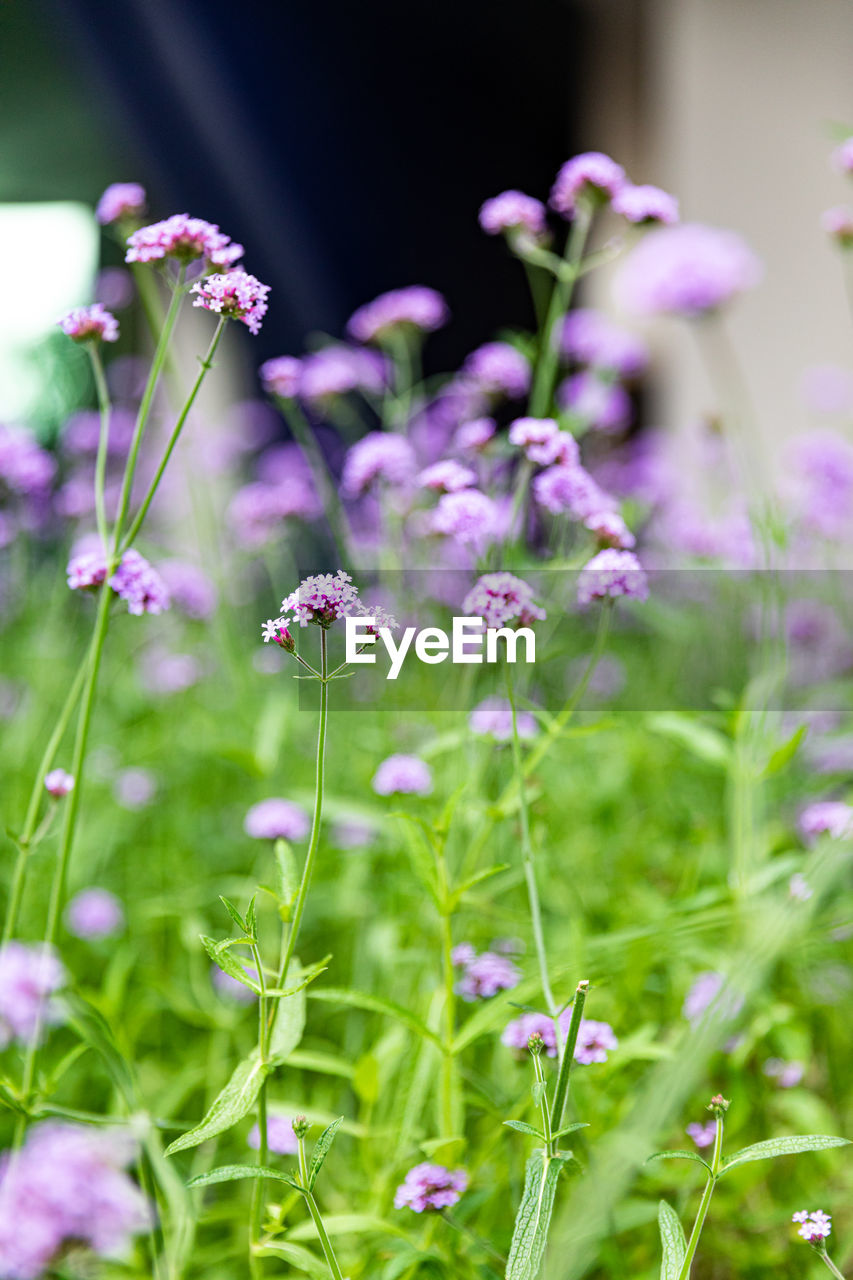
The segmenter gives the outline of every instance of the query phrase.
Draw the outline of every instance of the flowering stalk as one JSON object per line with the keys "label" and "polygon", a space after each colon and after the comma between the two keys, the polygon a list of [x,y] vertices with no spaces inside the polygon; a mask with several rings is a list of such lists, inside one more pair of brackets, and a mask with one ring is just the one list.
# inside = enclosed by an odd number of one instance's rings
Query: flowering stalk
{"label": "flowering stalk", "polygon": [[550,407],[559,363],[558,338],[561,325],[571,303],[574,286],[580,272],[581,263],[592,220],[592,208],[587,200],[579,200],[568,238],[564,260],[567,269],[560,272],[554,282],[549,307],[541,337],[541,343],[530,400],[530,415],[536,417],[544,416]]}
{"label": "flowering stalk", "polygon": [[[574,1055],[589,985],[588,980],[583,980],[578,985],[572,1007],[572,1015],[565,1045],[563,1049],[558,1078],[550,1120],[550,1128],[555,1134],[562,1128],[564,1112],[568,1094],[570,1076],[574,1060]],[[548,1148],[548,1155],[555,1155],[555,1147],[552,1141]]]}
{"label": "flowering stalk", "polygon": [[298,1158],[302,1193],[307,1205],[319,1237],[320,1243],[333,1280],[344,1280],[343,1276],[332,1245],[324,1226],[321,1213],[317,1205],[312,1192],[309,1188],[309,1176],[305,1151],[304,1134],[298,1138]]}
{"label": "flowering stalk", "polygon": [[833,1262],[826,1251],[826,1247],[823,1241],[821,1241],[813,1247],[830,1272],[834,1276],[839,1280],[846,1280],[843,1274]]}
{"label": "flowering stalk", "polygon": [[717,1178],[721,1170],[724,1117],[728,1104],[720,1095],[716,1095],[712,1100],[710,1109],[714,1112],[716,1126],[714,1143],[708,1176],[692,1231],[687,1246],[677,1280],[688,1280],[692,1264],[710,1204]]}

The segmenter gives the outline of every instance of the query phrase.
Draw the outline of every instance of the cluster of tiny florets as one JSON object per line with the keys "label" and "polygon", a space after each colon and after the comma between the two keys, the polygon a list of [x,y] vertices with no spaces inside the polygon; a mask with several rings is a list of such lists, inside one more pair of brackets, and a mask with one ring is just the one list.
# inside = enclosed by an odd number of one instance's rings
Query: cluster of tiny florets
{"label": "cluster of tiny florets", "polygon": [[462,605],[465,615],[481,617],[488,628],[500,628],[511,625],[525,627],[546,618],[546,611],[533,601],[533,588],[521,579],[506,571],[482,575],[464,600]]}
{"label": "cluster of tiny florets", "polygon": [[237,268],[224,274],[213,274],[194,284],[191,290],[199,295],[192,305],[206,309],[217,314],[239,320],[247,326],[253,335],[257,335],[268,308],[266,300],[271,289],[255,277]]}
{"label": "cluster of tiny florets", "polygon": [[95,212],[96,219],[102,225],[109,225],[125,219],[135,219],[143,216],[146,210],[146,191],[139,183],[114,183],[107,187],[98,201]]}
{"label": "cluster of tiny florets", "polygon": [[126,261],[144,263],[170,258],[185,262],[202,258],[213,265],[226,268],[232,267],[243,255],[243,246],[235,243],[214,224],[187,214],[176,214],[164,220],[141,228],[129,235]]}
{"label": "cluster of tiny florets", "polygon": [[59,326],[66,335],[78,343],[98,341],[115,342],[119,336],[119,325],[117,319],[99,303],[88,306],[74,308],[58,321]]}
{"label": "cluster of tiny florets", "polygon": [[822,1210],[808,1211],[797,1211],[792,1216],[792,1221],[800,1225],[797,1234],[810,1243],[818,1242],[828,1237],[831,1233],[831,1217]]}
{"label": "cluster of tiny florets", "polygon": [[486,951],[478,954],[470,944],[460,944],[453,949],[452,958],[455,967],[463,969],[462,976],[456,987],[457,993],[467,1001],[493,998],[499,991],[513,989],[521,979],[521,972],[510,958],[496,951]]}
{"label": "cluster of tiny florets", "polygon": [[483,203],[479,212],[479,222],[481,227],[487,234],[494,235],[504,232],[524,230],[534,237],[542,236],[546,228],[546,210],[542,202],[517,190],[507,190]]}
{"label": "cluster of tiny florets", "polygon": [[464,1170],[459,1169],[452,1171],[441,1165],[424,1162],[414,1167],[407,1173],[403,1182],[397,1189],[394,1201],[395,1208],[407,1207],[420,1214],[428,1209],[439,1210],[450,1207],[458,1201],[468,1185],[468,1177]]}
{"label": "cluster of tiny florets", "polygon": [[[169,592],[161,577],[143,556],[133,548],[124,553],[118,566],[109,579],[109,585],[116,594],[126,602],[130,613],[139,616],[145,613],[158,614],[168,609],[170,602]],[[73,590],[99,587],[107,577],[108,567],[107,557],[102,550],[81,553],[71,559],[67,568],[68,587]]]}
{"label": "cluster of tiny florets", "polygon": [[434,331],[446,324],[449,317],[449,310],[443,297],[434,289],[424,286],[412,286],[387,292],[361,307],[352,315],[347,325],[347,331],[350,337],[360,342],[380,341],[391,331],[406,328],[426,333]]}

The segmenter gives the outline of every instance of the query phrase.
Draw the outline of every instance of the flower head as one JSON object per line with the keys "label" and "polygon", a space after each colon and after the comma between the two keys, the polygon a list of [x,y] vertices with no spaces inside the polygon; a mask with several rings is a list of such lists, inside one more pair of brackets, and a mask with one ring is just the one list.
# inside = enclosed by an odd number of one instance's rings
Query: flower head
{"label": "flower head", "polygon": [[432,513],[431,526],[434,532],[454,538],[461,544],[472,548],[479,553],[498,536],[500,525],[500,510],[494,501],[479,489],[471,487],[443,494]]}
{"label": "flower head", "polygon": [[[470,713],[468,723],[472,733],[480,736],[489,737],[498,742],[509,742],[513,736],[512,717],[512,709],[508,700],[498,697],[490,697],[478,704]],[[517,731],[520,739],[527,740],[537,737],[539,730],[535,717],[529,712],[519,709],[516,716]]]}
{"label": "flower head", "polygon": [[250,808],[244,820],[244,830],[250,837],[258,839],[285,839],[291,841],[301,840],[307,835],[310,828],[310,818],[302,807],[283,798],[273,797],[260,802]]}
{"label": "flower head", "polygon": [[831,1217],[821,1210],[815,1211],[804,1211],[795,1212],[792,1216],[792,1221],[796,1223],[801,1224],[797,1234],[809,1243],[815,1243],[826,1239],[831,1233]]}
{"label": "flower head", "polygon": [[802,1080],[805,1073],[805,1068],[803,1063],[799,1061],[787,1061],[777,1058],[770,1058],[764,1062],[763,1071],[766,1076],[776,1080],[780,1088],[791,1088],[797,1086]]}
{"label": "flower head", "polygon": [[506,571],[482,575],[463,601],[463,610],[466,615],[481,617],[487,627],[500,628],[510,625],[525,627],[546,618],[546,612],[533,602],[533,588],[521,579]]}
{"label": "flower head", "polygon": [[849,174],[853,173],[853,137],[848,137],[835,149],[832,155],[832,162],[837,171],[843,174]]}
{"label": "flower head", "polygon": [[107,187],[99,199],[95,212],[96,219],[102,225],[109,225],[125,219],[136,219],[144,216],[146,209],[146,191],[139,183],[114,183]]}
{"label": "flower head", "polygon": [[70,932],[82,939],[95,939],[115,935],[124,928],[125,918],[121,904],[114,894],[102,888],[91,887],[78,892],[69,902],[66,914],[66,924]]}
{"label": "flower head", "polygon": [[40,447],[30,432],[24,429],[0,424],[0,482],[14,493],[26,497],[40,497],[46,494],[56,473],[56,462],[52,455]]}
{"label": "flower head", "polygon": [[421,487],[444,492],[453,492],[475,485],[477,477],[471,469],[451,459],[445,459],[432,464],[417,475],[417,482]]}
{"label": "flower head", "polygon": [[53,798],[63,798],[73,790],[75,783],[74,777],[61,768],[56,768],[46,775],[44,781],[45,788]]}
{"label": "flower head", "polygon": [[288,399],[298,396],[302,369],[302,363],[297,357],[284,355],[267,361],[259,368],[259,374],[264,388],[270,393]]}
{"label": "flower head", "polygon": [[686,1126],[686,1132],[698,1148],[702,1149],[712,1145],[715,1139],[716,1131],[716,1124],[713,1120],[705,1124],[695,1123],[691,1123]]}
{"label": "flower head", "polygon": [[281,602],[282,614],[293,614],[295,620],[302,628],[312,623],[327,628],[335,621],[347,616],[352,610],[358,597],[358,590],[354,585],[349,574],[341,570],[334,574],[312,575],[301,582],[299,586]]}
{"label": "flower head", "polygon": [[199,295],[193,304],[222,316],[238,320],[245,324],[253,335],[257,335],[268,308],[266,299],[270,291],[269,286],[263,284],[255,277],[240,269],[235,269],[223,274],[213,274],[194,284],[191,291]]}
{"label": "flower head", "polygon": [[464,362],[463,373],[484,393],[491,396],[504,396],[510,399],[519,399],[526,394],[530,384],[531,370],[529,360],[516,348],[507,342],[491,342],[483,345],[471,352]]}
{"label": "flower head", "polygon": [[549,203],[553,209],[569,219],[574,216],[579,198],[598,200],[608,200],[615,196],[626,183],[625,171],[622,167],[605,154],[598,152],[588,152],[577,155],[565,163],[559,171],[551,191]]}
{"label": "flower head", "polygon": [[597,599],[625,597],[644,602],[648,597],[648,585],[645,573],[635,555],[629,551],[608,548],[597,553],[581,570],[578,586],[578,602],[584,606]]}
{"label": "flower head", "polygon": [[432,774],[429,765],[418,757],[405,754],[394,754],[381,762],[372,780],[372,788],[376,794],[386,796],[394,794],[429,795],[432,789]]}
{"label": "flower head", "polygon": [[408,440],[397,434],[384,431],[374,431],[361,438],[348,452],[345,460],[341,484],[342,493],[350,497],[357,497],[377,481],[399,486],[411,482],[416,468],[415,452]]}
{"label": "flower head", "polygon": [[185,263],[201,258],[215,266],[230,268],[243,256],[243,246],[235,243],[214,224],[187,214],[176,214],[162,221],[140,228],[128,237],[125,261],[146,263],[171,257]]}
{"label": "flower head", "polygon": [[629,424],[632,412],[631,400],[625,388],[616,382],[600,378],[593,370],[583,370],[572,375],[562,383],[558,389],[557,396],[560,406],[574,414],[588,427],[610,433],[619,432]]}
{"label": "flower head", "polygon": [[[508,1023],[501,1037],[502,1043],[520,1052],[527,1049],[530,1038],[535,1035],[541,1037],[547,1056],[557,1057],[556,1033],[553,1019],[544,1014],[526,1013]],[[608,1052],[618,1048],[618,1042],[610,1024],[582,1018],[573,1057],[580,1065],[606,1062]],[[571,1023],[572,1010],[570,1006],[559,1015],[558,1020],[562,1036],[566,1037]]]}
{"label": "flower head", "polygon": [[166,586],[173,604],[189,617],[196,620],[208,620],[215,611],[217,600],[216,588],[210,578],[192,562],[179,559],[170,559],[159,565],[159,573]]}
{"label": "flower head", "polygon": [[565,356],[581,364],[612,372],[624,377],[630,377],[642,372],[648,361],[648,349],[641,339],[615,323],[602,313],[590,308],[579,308],[566,316],[561,335],[561,350]]}
{"label": "flower head", "polygon": [[671,225],[679,222],[679,204],[677,198],[653,185],[633,185],[627,182],[612,198],[611,207],[614,212],[626,218],[629,222],[641,224],[657,223]]}
{"label": "flower head", "polygon": [[825,834],[835,839],[847,838],[853,831],[853,807],[841,801],[820,801],[807,806],[801,811],[798,821],[799,830],[804,840],[810,843],[814,842],[818,836]]}
{"label": "flower head", "polygon": [[[270,1114],[267,1119],[267,1142],[268,1150],[277,1154],[291,1155],[298,1153],[298,1140],[294,1130],[294,1122],[286,1117]],[[260,1149],[260,1130],[257,1123],[250,1130],[247,1141],[250,1147],[256,1150]]]}
{"label": "flower head", "polygon": [[67,976],[64,968],[53,949],[43,944],[28,944],[10,940],[0,948],[0,1046],[6,1047],[12,1039],[24,1045],[30,1044],[44,1025],[55,1024],[63,1020],[62,1008],[58,1002],[49,998],[65,985]]}
{"label": "flower head", "polygon": [[[211,968],[211,978],[214,986],[219,994],[238,1004],[251,1004],[257,999],[256,993],[238,979],[226,973],[214,964]],[[258,975],[256,970],[246,968],[247,975],[256,980]]]}
{"label": "flower head", "polygon": [[119,335],[119,327],[117,319],[98,302],[89,306],[74,308],[58,321],[59,326],[66,335],[76,342],[98,341],[115,342]]}
{"label": "flower head", "polygon": [[424,1162],[414,1167],[407,1173],[403,1182],[397,1189],[394,1201],[395,1208],[407,1207],[420,1214],[428,1209],[438,1210],[449,1207],[458,1202],[468,1185],[468,1176],[462,1168],[452,1171],[441,1165]]}
{"label": "flower head", "polygon": [[757,284],[761,273],[760,263],[747,244],[738,233],[696,223],[652,230],[627,258],[615,283],[620,303],[634,313],[642,315],[671,314],[693,317],[714,311]]}
{"label": "flower head", "polygon": [[463,942],[453,947],[451,951],[451,962],[454,967],[466,967],[476,958],[476,951],[473,945],[468,942]]}
{"label": "flower head", "polygon": [[[116,570],[109,579],[109,585],[116,594],[127,603],[129,613],[139,616],[145,613],[158,614],[169,608],[170,600],[168,590],[157,572],[136,550],[132,548],[125,552]],[[85,552],[71,559],[67,568],[67,580],[71,590],[93,588],[102,584],[107,575],[107,560],[103,550]]]}
{"label": "flower head", "polygon": [[584,526],[593,533],[601,546],[622,549],[632,549],[636,543],[635,536],[628,528],[623,518],[618,512],[610,511],[601,511],[593,514],[585,519]]}
{"label": "flower head", "polygon": [[465,1001],[493,998],[499,991],[515,988],[521,979],[521,973],[513,961],[506,956],[492,951],[486,951],[469,960],[464,966],[464,974],[455,988]]}
{"label": "flower head", "polygon": [[502,232],[523,230],[535,237],[541,236],[546,228],[546,208],[540,201],[517,190],[507,190],[483,203],[479,212],[479,224],[487,234],[494,235]]}
{"label": "flower head", "polygon": [[728,1020],[735,1017],[743,1005],[743,998],[735,991],[726,987],[726,980],[723,974],[715,971],[706,971],[699,974],[688,991],[682,1009],[682,1015],[693,1024],[697,1024],[707,1010],[722,997],[719,1005],[716,1010],[720,1016]]}
{"label": "flower head", "polygon": [[496,429],[496,422],[490,418],[476,418],[462,423],[455,432],[452,443],[454,448],[460,452],[480,450],[484,448],[494,436]]}
{"label": "flower head", "polygon": [[357,390],[378,395],[385,387],[387,379],[387,362],[379,352],[351,347],[341,344],[331,344],[302,358],[298,384],[298,395],[310,404],[324,404],[329,398]]}
{"label": "flower head", "polygon": [[584,1065],[607,1062],[607,1053],[618,1048],[618,1041],[609,1023],[581,1018],[574,1057],[577,1062]]}
{"label": "flower head", "polygon": [[522,449],[529,460],[541,466],[559,465],[577,465],[580,457],[578,445],[571,434],[560,430],[556,420],[548,418],[542,419],[527,417],[517,419],[510,424],[508,435],[510,443]]}
{"label": "flower head", "polygon": [[580,465],[558,465],[550,467],[536,476],[533,482],[534,496],[538,504],[556,515],[567,511],[574,519],[586,519],[603,511],[614,511],[617,505],[614,498],[604,492],[589,473]]}
{"label": "flower head", "polygon": [[380,342],[390,332],[401,328],[423,332],[432,332],[442,327],[449,320],[449,310],[443,297],[435,290],[425,286],[411,286],[387,292],[356,310],[347,323],[347,333],[353,339],[360,342]]}

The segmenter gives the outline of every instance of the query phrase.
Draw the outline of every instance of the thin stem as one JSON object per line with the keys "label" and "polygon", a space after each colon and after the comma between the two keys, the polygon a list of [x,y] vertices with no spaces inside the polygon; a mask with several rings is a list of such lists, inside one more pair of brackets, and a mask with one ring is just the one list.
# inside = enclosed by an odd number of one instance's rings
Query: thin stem
{"label": "thin stem", "polygon": [[[267,1059],[269,1037],[268,1014],[268,1001],[262,959],[258,943],[252,942],[252,952],[261,987],[259,1002],[258,1044],[260,1060],[264,1064]],[[252,1199],[249,1249],[250,1267],[253,1275],[262,1273],[260,1261],[253,1248],[261,1236],[265,1179],[260,1178],[255,1181]],[[268,1124],[266,1087],[264,1081],[258,1094],[258,1122],[259,1134],[258,1165],[262,1168],[268,1164]]]}
{"label": "thin stem", "polygon": [[30,797],[23,829],[17,841],[18,850],[2,938],[3,943],[7,942],[16,931],[25,887],[29,854],[33,846],[45,776],[50,769],[82,689],[87,667],[85,660],[79,666],[39,765]]}
{"label": "thin stem", "polygon": [[549,1157],[553,1155],[553,1142],[551,1116],[547,1096],[547,1088],[541,1061],[541,1042],[538,1050],[532,1053],[533,1066],[537,1084],[539,1088],[539,1104],[546,1146],[546,1153]]}
{"label": "thin stem", "polygon": [[551,405],[559,361],[559,336],[561,325],[570,305],[592,219],[592,208],[585,202],[579,203],[568,238],[564,260],[570,269],[560,274],[554,283],[544,327],[542,331],[539,354],[530,400],[530,414],[535,417],[541,417],[547,413]]}
{"label": "thin stem", "polygon": [[[455,977],[452,958],[452,930],[450,913],[445,909],[442,913],[441,925],[442,943],[442,959],[445,991],[444,1022],[445,1030],[441,1080],[441,1099],[440,1114],[441,1136],[447,1138],[454,1136],[454,1116],[453,1097],[454,1069],[453,1044],[455,1029],[455,1014],[456,1004]],[[446,865],[443,856],[439,858],[439,873],[442,879],[442,890],[446,901],[447,894]]]}
{"label": "thin stem", "polygon": [[825,1250],[821,1252],[819,1250],[819,1256],[833,1275],[839,1280],[846,1280],[843,1274],[833,1262]]}
{"label": "thin stem", "polygon": [[315,434],[296,400],[276,397],[293,435],[305,454],[317,490],[323,505],[325,516],[339,553],[348,567],[356,563],[352,543],[352,537],[347,518],[340,500],[339,493]]}
{"label": "thin stem", "polygon": [[304,1139],[299,1138],[299,1161],[300,1179],[303,1189],[302,1193],[317,1231],[321,1246],[332,1276],[336,1280],[343,1280],[343,1276],[335,1254],[322,1220],[322,1216],[311,1191],[308,1188],[308,1173],[305,1149]]}
{"label": "thin stem", "polygon": [[512,747],[514,771],[518,788],[521,825],[521,844],[522,864],[526,883],[534,942],[539,966],[540,980],[547,1008],[551,1017],[556,1019],[557,1010],[550,984],[540,902],[535,872],[534,856],[531,838],[525,781],[517,721],[517,714],[512,677],[512,666],[508,661],[504,666],[508,699],[510,704],[512,720]]}
{"label": "thin stem", "polygon": [[[565,1045],[563,1049],[551,1117],[551,1128],[555,1134],[562,1128],[565,1109],[568,1096],[570,1077],[574,1061],[574,1054],[589,985],[586,979],[578,984],[572,1008],[572,1015]],[[555,1151],[549,1150],[548,1154],[553,1155]]]}
{"label": "thin stem", "polygon": [[105,501],[105,479],[108,448],[111,405],[102,362],[98,346],[95,342],[89,342],[88,347],[96,387],[100,416],[100,427],[95,470],[95,506],[97,529],[102,547],[106,550],[107,545],[108,531]]}
{"label": "thin stem", "polygon": [[201,360],[199,372],[188,397],[178,417],[156,472],[138,512],[120,548],[121,555],[131,546],[138,533],[159,486],[163,475],[203,382],[212,365],[213,358],[222,333],[227,322],[227,317],[220,317],[205,357]]}
{"label": "thin stem", "polygon": [[710,1204],[717,1177],[720,1169],[723,1134],[723,1116],[719,1112],[716,1117],[716,1131],[710,1171],[681,1267],[677,1280],[688,1280],[692,1264]]}

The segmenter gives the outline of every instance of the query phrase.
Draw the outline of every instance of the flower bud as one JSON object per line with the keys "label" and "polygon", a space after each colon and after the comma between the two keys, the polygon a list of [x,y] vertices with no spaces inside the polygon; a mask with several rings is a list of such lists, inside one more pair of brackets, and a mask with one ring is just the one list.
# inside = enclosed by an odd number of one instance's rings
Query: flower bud
{"label": "flower bud", "polygon": [[65,797],[73,790],[75,783],[75,778],[60,767],[51,771],[45,776],[44,783],[46,789],[50,795],[57,799]]}
{"label": "flower bud", "polygon": [[537,1056],[541,1054],[544,1046],[544,1041],[542,1035],[538,1032],[534,1032],[528,1039],[527,1045],[529,1052]]}
{"label": "flower bud", "polygon": [[304,1115],[296,1115],[292,1121],[292,1128],[295,1136],[300,1140],[304,1139],[307,1135],[310,1129],[310,1124]]}
{"label": "flower bud", "polygon": [[721,1094],[717,1094],[712,1097],[709,1105],[707,1109],[712,1112],[717,1118],[721,1118],[728,1109],[730,1105],[730,1101],[725,1099]]}

